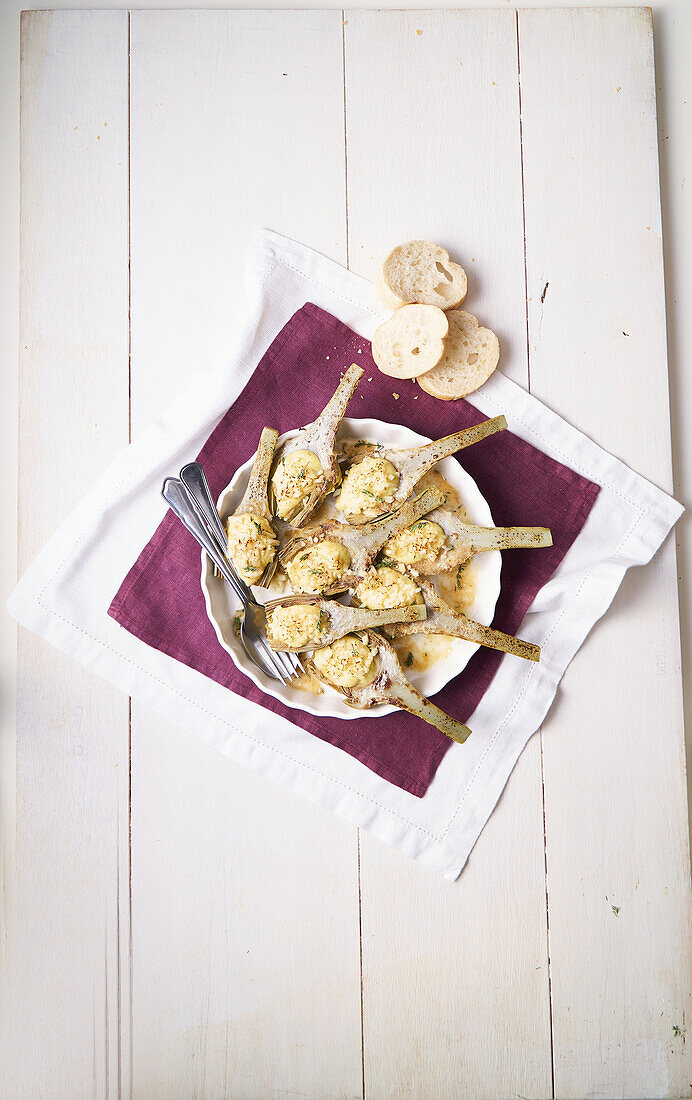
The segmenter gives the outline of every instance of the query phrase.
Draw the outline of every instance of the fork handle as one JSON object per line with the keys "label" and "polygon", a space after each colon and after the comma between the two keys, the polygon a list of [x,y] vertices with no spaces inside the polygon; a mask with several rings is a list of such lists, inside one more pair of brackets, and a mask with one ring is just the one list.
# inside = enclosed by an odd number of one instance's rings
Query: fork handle
{"label": "fork handle", "polygon": [[249,587],[238,573],[232,561],[227,557],[227,535],[210,491],[203,467],[196,461],[184,466],[180,472],[180,480],[185,488],[192,505],[216,542],[221,553],[234,576],[235,586],[244,592],[244,603],[255,603],[254,597]]}
{"label": "fork handle", "polygon": [[202,517],[211,526],[212,530],[222,547],[226,547],[226,533],[211,494],[203,467],[197,461],[184,465],[180,472],[180,479],[187,490]]}
{"label": "fork handle", "polygon": [[176,478],[168,478],[163,482],[162,495],[173,512],[196,540],[219,570],[226,581],[230,584],[241,603],[246,607],[249,601],[237,576],[199,515],[183,482]]}

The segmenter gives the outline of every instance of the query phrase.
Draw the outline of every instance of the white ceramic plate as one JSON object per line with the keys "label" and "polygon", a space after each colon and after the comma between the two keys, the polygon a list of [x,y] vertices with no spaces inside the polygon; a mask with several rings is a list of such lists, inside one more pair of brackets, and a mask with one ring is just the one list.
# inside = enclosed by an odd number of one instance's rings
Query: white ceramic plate
{"label": "white ceramic plate", "polygon": [[[394,712],[397,708],[382,704],[365,711],[355,710],[347,705],[339,693],[326,687],[322,696],[296,690],[267,677],[249,660],[233,630],[233,617],[239,605],[230,587],[219,577],[215,577],[211,563],[203,551],[201,580],[207,611],[220,643],[228,652],[239,670],[249,677],[262,691],[290,707],[319,716],[330,716],[348,719],[379,716]],[[497,550],[476,555],[472,564],[476,582],[475,600],[468,612],[470,618],[490,626],[500,589],[501,555]],[[408,678],[425,697],[433,696],[464,668],[478,646],[456,638],[448,655],[424,671],[412,670]],[[403,426],[386,423],[378,420],[344,418],[338,436],[382,443],[391,448],[402,448],[430,442],[428,438],[420,435]],[[438,464],[437,468],[458,493],[473,523],[485,526],[493,526],[490,509],[473,479],[454,458],[447,458]],[[241,501],[252,465],[253,456],[236,473],[218,500],[218,510],[224,522]],[[253,588],[254,595],[261,603],[276,597],[259,588]],[[280,437],[279,443],[297,433],[290,432]]]}

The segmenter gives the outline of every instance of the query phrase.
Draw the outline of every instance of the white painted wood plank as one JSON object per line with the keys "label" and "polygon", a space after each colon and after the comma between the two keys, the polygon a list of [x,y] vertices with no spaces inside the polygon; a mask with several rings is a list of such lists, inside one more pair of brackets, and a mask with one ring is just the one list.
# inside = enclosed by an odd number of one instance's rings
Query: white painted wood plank
{"label": "white painted wood plank", "polygon": [[[613,606],[567,674],[559,703],[543,726],[556,1094],[567,1097],[676,1097],[688,1094],[692,1077],[691,1046],[674,1028],[685,1029],[690,1016],[691,930],[677,596],[674,542],[670,538],[652,566],[627,578]],[[532,391],[663,488],[671,488],[668,391],[651,13],[645,9],[519,12]]]}
{"label": "white painted wood plank", "polygon": [[[356,829],[241,769],[139,707],[133,706],[132,802],[134,1002],[134,1090],[136,1097],[266,1097],[274,1094],[355,1097],[362,1091]],[[245,310],[242,267],[254,229],[269,224],[345,261],[345,221],[342,32],[340,12],[133,12],[131,18],[132,376],[134,432],[157,415],[195,367],[217,357]]]}
{"label": "white painted wood plank", "polygon": [[336,12],[140,12],[131,15],[133,104],[132,157],[132,320],[137,359],[133,375],[133,434],[158,414],[193,371],[218,360],[247,311],[244,275],[249,245],[257,229],[266,225],[345,263],[346,249],[341,15]]}
{"label": "white painted wood plank", "polygon": [[[127,14],[26,12],[22,20],[22,252],[21,285],[19,567],[23,570],[51,532],[128,439],[127,215]],[[128,700],[27,632],[19,631],[15,822],[4,857],[5,947],[0,1034],[0,1092],[7,1097],[94,1097],[128,1089]]]}
{"label": "white painted wood plank", "polygon": [[[365,1081],[367,1095],[424,1097],[551,1096],[551,1070],[540,748],[536,738],[528,746],[459,883],[450,886],[363,833],[361,844],[364,999]],[[351,267],[372,278],[379,258],[397,241],[417,236],[441,241],[468,271],[468,308],[500,333],[503,370],[522,384],[527,382],[525,291],[516,27],[514,12],[348,12],[345,33],[349,237]]]}

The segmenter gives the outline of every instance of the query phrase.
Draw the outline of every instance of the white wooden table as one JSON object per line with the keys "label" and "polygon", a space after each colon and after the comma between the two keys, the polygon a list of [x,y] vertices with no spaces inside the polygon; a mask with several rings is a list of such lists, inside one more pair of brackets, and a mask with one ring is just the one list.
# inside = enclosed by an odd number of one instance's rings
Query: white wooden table
{"label": "white wooden table", "polygon": [[[20,632],[15,822],[6,839],[0,1094],[4,1098],[177,1097],[683,1097],[692,1093],[690,1010],[690,906],[675,548],[670,538],[651,566],[628,576],[613,606],[573,662],[542,731],[530,741],[458,884],[451,885],[323,811],[239,768],[28,635]],[[440,240],[467,264],[474,311],[499,330],[504,371],[658,485],[672,489],[651,26],[649,10],[512,11],[483,12],[252,11],[26,13],[23,19],[20,570],[111,459],[170,402],[190,368],[219,358],[243,312],[243,257],[254,229],[269,224],[369,276],[388,245],[414,235]]]}

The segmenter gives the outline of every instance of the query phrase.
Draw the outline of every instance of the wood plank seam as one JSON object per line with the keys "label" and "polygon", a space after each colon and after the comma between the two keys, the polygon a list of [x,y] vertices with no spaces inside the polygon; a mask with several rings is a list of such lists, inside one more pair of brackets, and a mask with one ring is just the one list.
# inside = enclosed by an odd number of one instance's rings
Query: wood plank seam
{"label": "wood plank seam", "polygon": [[546,940],[548,979],[549,1020],[550,1048],[552,1099],[556,1097],[555,1086],[554,1029],[553,1012],[552,973],[550,933],[550,912],[548,878],[547,841],[544,756],[543,747],[543,726],[541,725],[539,733],[541,775],[541,784],[544,860],[545,889],[546,923]]}
{"label": "wood plank seam", "polygon": [[362,888],[361,865],[361,830],[357,826],[357,878],[358,900],[359,948],[360,988],[361,1070],[361,1082],[362,1100],[366,1100],[365,1071],[364,1015],[364,991],[363,968],[363,934],[362,911]]}
{"label": "wood plank seam", "polygon": [[[365,1100],[366,1091],[365,1076],[364,995],[363,958],[362,886],[361,865],[361,828],[356,826],[357,858],[358,922],[359,946],[360,1019],[361,1067],[361,1084],[362,1100]],[[343,99],[344,151],[344,187],[346,267],[350,270],[350,254],[348,200],[348,138],[347,115],[346,58],[345,30],[347,23],[345,9],[341,9],[341,18]]]}
{"label": "wood plank seam", "polygon": [[132,294],[131,249],[131,47],[131,14],[128,10],[127,15],[127,156],[128,160],[127,169],[127,238],[128,260],[128,283],[127,287],[128,297],[128,442],[132,443],[132,333],[131,316]]}
{"label": "wood plank seam", "polygon": [[527,389],[531,393],[530,374],[529,320],[528,313],[528,282],[527,259],[526,226],[524,167],[522,102],[521,93],[521,71],[519,25],[519,11],[515,10],[516,30],[517,60],[518,94],[519,138],[521,174],[522,206],[523,249],[524,261],[525,303],[527,358]]}
{"label": "wood plank seam", "polygon": [[[553,1006],[550,937],[550,910],[548,876],[545,781],[543,742],[543,723],[538,730],[540,753],[541,793],[542,808],[544,871],[546,922],[546,938],[550,1050],[551,1082],[552,1099],[555,1099],[555,1071]],[[519,13],[518,8],[515,12],[516,28],[519,134],[521,173],[524,263],[526,343],[527,365],[527,388],[531,393],[531,364],[529,318],[526,217],[524,161],[521,74],[521,59]]]}
{"label": "wood plank seam", "polygon": [[[127,1053],[128,1067],[127,1090],[131,1099],[133,1084],[134,1018],[132,999],[133,981],[132,939],[132,696],[128,695],[128,892],[127,899],[128,931],[127,958],[128,976],[127,1021],[128,1049]],[[127,61],[128,77],[128,114],[127,119],[128,135],[128,204],[127,208],[128,226],[128,443],[132,443],[132,76],[130,59],[131,33],[131,12],[128,11]],[[118,966],[118,1098],[122,1097],[123,1065],[123,1010],[121,996],[121,961],[119,953]],[[120,861],[118,867],[118,922],[120,930]],[[118,942],[120,954],[120,934],[119,930]],[[117,829],[120,834],[120,822]]]}
{"label": "wood plank seam", "polygon": [[128,925],[128,1040],[129,1044],[128,1055],[128,1093],[132,1098],[133,1078],[133,1052],[134,1046],[133,1023],[133,984],[132,897],[132,701],[131,696],[128,700],[128,897],[127,901]]}
{"label": "wood plank seam", "polygon": [[345,40],[346,12],[343,8],[341,12],[342,28],[341,26],[342,47],[343,104],[344,138],[344,177],[345,199],[345,233],[346,255],[346,267],[350,270],[350,253],[348,207],[348,146],[347,123],[346,90],[346,49]]}
{"label": "wood plank seam", "polygon": [[[128,1061],[128,1094],[132,1098],[133,1082],[134,1034],[133,989],[132,886],[132,697],[128,696],[128,892],[127,901],[128,923],[128,973],[129,977],[128,996],[128,1036],[129,1040]],[[132,254],[131,185],[131,123],[132,119],[131,100],[131,13],[128,9],[127,16],[127,212],[128,283],[127,287],[128,299],[128,442],[132,442],[132,270],[131,258]],[[121,1033],[122,1017],[119,1022],[119,1036]],[[118,1097],[120,1098],[120,1077],[119,1077]]]}

